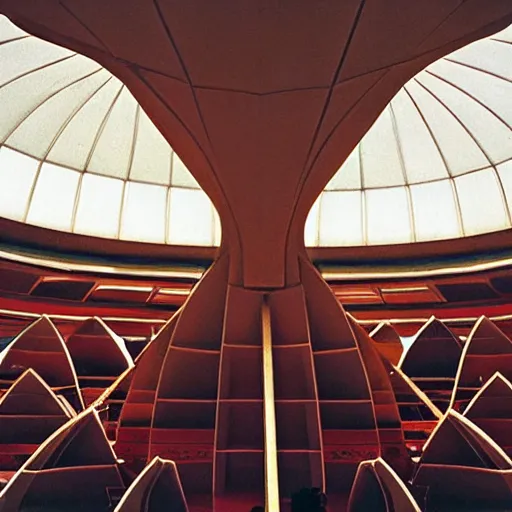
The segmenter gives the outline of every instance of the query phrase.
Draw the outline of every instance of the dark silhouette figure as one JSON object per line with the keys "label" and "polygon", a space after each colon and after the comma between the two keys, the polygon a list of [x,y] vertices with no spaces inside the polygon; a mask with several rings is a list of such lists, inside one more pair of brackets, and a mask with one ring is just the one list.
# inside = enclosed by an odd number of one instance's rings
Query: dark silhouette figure
{"label": "dark silhouette figure", "polygon": [[326,512],[327,498],[325,494],[318,488],[304,488],[292,495],[291,506],[291,512]]}

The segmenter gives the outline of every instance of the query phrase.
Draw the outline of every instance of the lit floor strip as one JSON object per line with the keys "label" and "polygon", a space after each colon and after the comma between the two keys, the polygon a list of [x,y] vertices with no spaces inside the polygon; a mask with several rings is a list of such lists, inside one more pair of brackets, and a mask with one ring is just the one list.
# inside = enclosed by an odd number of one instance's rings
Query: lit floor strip
{"label": "lit floor strip", "polygon": [[265,436],[265,462],[266,504],[266,512],[280,512],[278,476],[277,441],[274,393],[272,342],[270,309],[265,299],[262,308],[263,361],[264,406]]}

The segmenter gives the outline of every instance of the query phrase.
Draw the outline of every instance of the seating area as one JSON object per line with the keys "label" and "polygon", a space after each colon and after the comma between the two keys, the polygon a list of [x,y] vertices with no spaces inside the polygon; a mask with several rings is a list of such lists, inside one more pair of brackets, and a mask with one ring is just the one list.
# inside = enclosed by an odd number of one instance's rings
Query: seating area
{"label": "seating area", "polygon": [[[210,344],[186,350],[170,343],[180,316],[179,312],[156,334],[133,363],[122,340],[98,317],[85,320],[64,339],[48,316],[35,320],[0,353],[5,386],[0,403],[0,475],[8,481],[0,495],[0,511],[48,510],[127,511],[208,511],[212,497],[219,508],[229,495],[241,509],[264,499],[264,457],[268,450],[263,438],[264,399],[260,377],[264,365],[261,340],[236,338],[236,333],[224,332],[234,342],[226,343],[221,353]],[[306,484],[321,486],[324,467],[331,510],[364,511],[414,511],[504,510],[512,506],[512,470],[510,432],[512,417],[512,385],[505,376],[511,343],[492,321],[480,317],[463,343],[441,321],[431,318],[418,332],[396,367],[385,355],[396,361],[398,333],[386,324],[387,333],[377,341],[352,319],[347,320],[366,368],[374,369],[368,374],[371,396],[360,395],[355,378],[337,380],[329,369],[339,356],[347,357],[351,349],[325,346],[308,354],[296,324],[275,326],[273,355],[276,422],[281,495],[289,496]],[[269,313],[301,296],[279,293],[270,302]],[[237,305],[249,300],[256,310],[262,307],[261,296],[236,294]],[[52,388],[38,372],[50,376],[45,364],[49,352],[55,359]],[[454,403],[442,412],[438,406],[439,388],[429,384],[442,378],[442,403]],[[367,402],[375,411],[375,424],[361,422]],[[91,396],[90,403],[77,408],[67,398]],[[442,373],[439,366],[440,357],[425,349],[429,343],[445,356]],[[187,363],[189,350],[201,366],[191,373]],[[261,329],[255,312],[250,325],[256,332]],[[300,380],[282,380],[284,375],[296,375]],[[172,501],[172,508],[163,508],[162,501]],[[70,395],[68,382],[78,382]],[[235,290],[228,290],[228,300],[234,299]],[[316,380],[306,375],[316,368]],[[51,486],[60,492],[45,492]]]}

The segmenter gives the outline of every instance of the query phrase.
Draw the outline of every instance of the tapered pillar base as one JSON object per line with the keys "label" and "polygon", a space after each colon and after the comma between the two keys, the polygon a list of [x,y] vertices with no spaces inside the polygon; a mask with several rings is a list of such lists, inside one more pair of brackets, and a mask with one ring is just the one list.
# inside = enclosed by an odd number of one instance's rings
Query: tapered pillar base
{"label": "tapered pillar base", "polygon": [[[192,501],[210,498],[215,510],[223,510],[221,503],[232,498],[242,511],[247,509],[246,499],[266,498],[272,478],[277,479],[279,499],[285,499],[302,487],[319,487],[343,500],[343,495],[349,492],[359,461],[383,456],[402,475],[409,468],[397,407],[387,373],[366,332],[347,316],[320,275],[309,261],[298,255],[300,283],[276,290],[256,290],[228,284],[229,252],[217,260],[197,286],[184,306],[152,342],[137,365],[120,419],[116,447],[118,455],[136,466],[158,456],[176,461],[186,494]],[[275,438],[270,440],[268,417],[269,404],[273,411]],[[268,472],[268,456],[276,457],[277,474],[273,475]]]}

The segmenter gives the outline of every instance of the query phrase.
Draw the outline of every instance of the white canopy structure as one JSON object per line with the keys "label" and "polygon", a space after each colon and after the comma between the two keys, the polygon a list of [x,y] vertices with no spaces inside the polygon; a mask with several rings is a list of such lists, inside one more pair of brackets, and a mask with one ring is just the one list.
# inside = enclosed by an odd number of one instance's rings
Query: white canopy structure
{"label": "white canopy structure", "polygon": [[[24,33],[0,15],[0,216],[41,227],[105,238],[169,244],[214,246],[220,243],[220,225],[213,205],[124,85],[94,61]],[[512,26],[507,30],[462,49],[429,66],[401,89],[327,186],[312,209],[306,227],[306,243],[310,246],[353,246],[401,243],[456,238],[511,228],[512,179]]]}

